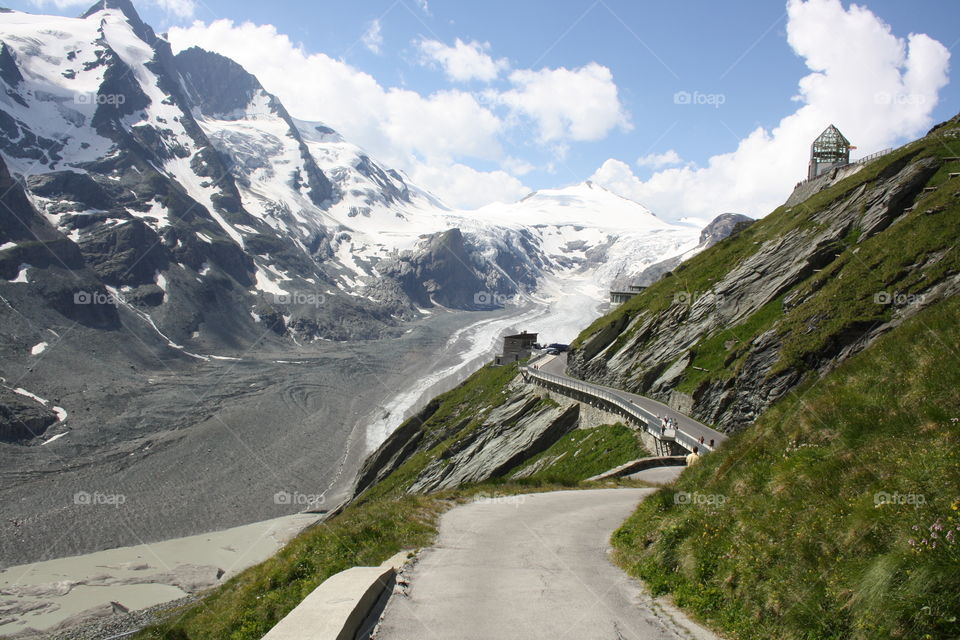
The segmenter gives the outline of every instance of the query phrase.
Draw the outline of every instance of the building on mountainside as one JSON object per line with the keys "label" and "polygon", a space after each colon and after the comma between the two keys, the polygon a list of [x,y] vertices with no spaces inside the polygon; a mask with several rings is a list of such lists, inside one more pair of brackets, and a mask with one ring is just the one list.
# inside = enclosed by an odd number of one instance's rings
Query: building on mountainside
{"label": "building on mountainside", "polygon": [[849,164],[850,149],[855,148],[832,123],[814,140],[811,146],[811,152],[807,179],[813,179],[834,168],[841,167]]}
{"label": "building on mountainside", "polygon": [[629,285],[627,290],[610,290],[610,301],[611,305],[618,305],[623,303],[645,290],[647,287],[643,285]]}
{"label": "building on mountainside", "polygon": [[503,348],[502,353],[495,358],[495,365],[504,365],[524,359],[530,356],[536,342],[538,334],[523,331],[519,334],[504,336]]}

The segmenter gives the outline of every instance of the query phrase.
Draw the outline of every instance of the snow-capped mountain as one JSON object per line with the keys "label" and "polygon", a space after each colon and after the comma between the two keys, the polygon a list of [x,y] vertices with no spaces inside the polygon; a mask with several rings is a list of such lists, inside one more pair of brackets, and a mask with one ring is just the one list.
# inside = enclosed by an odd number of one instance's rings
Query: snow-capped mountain
{"label": "snow-capped mountain", "polygon": [[538,246],[560,268],[593,268],[595,278],[600,286],[609,286],[616,280],[635,276],[664,256],[676,255],[696,244],[697,231],[691,227],[671,224],[659,218],[641,204],[618,195],[589,181],[563,189],[541,190],[530,194],[517,203],[488,205],[473,214],[487,221],[494,221],[504,225],[517,224],[530,227],[538,238]]}
{"label": "snow-capped mountain", "polygon": [[[684,248],[694,231],[662,222],[641,206],[588,183],[562,190],[535,192],[517,204],[492,206],[472,212],[453,211],[322,124],[297,120],[242,67],[222,56],[195,48],[173,55],[168,43],[141,21],[129,0],[103,0],[78,19],[10,12],[0,14],[0,134],[2,157],[47,221],[76,245],[109,294],[155,328],[169,342],[181,345],[220,344],[226,336],[244,341],[268,328],[289,337],[346,339],[376,335],[433,305],[471,310],[484,301],[499,301],[534,289],[543,273],[599,264],[597,277],[605,282]],[[3,257],[19,266],[16,250]]]}
{"label": "snow-capped mountain", "polygon": [[468,311],[535,291],[543,276],[590,269],[601,286],[696,244],[696,229],[668,224],[640,205],[589,183],[533,193],[517,203],[491,205],[475,211],[454,211],[322,123],[297,120],[253,76],[227,57],[195,48],[176,53],[139,18],[130,0],[100,0],[79,19],[5,11],[0,16],[0,173],[9,174],[8,213],[0,230],[0,288],[27,306],[15,310],[38,326],[52,326],[50,313],[87,326],[140,331],[142,338],[195,358],[225,346],[238,347],[262,339],[265,331],[280,341],[365,338],[381,335],[437,305]]}

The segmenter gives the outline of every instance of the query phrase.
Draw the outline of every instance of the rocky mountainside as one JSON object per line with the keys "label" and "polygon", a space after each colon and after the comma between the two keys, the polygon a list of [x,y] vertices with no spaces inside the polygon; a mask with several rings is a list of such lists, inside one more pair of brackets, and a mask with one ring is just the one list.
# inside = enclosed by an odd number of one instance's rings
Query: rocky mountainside
{"label": "rocky mountainside", "polygon": [[526,483],[557,482],[572,484],[648,454],[635,433],[621,424],[604,423],[611,415],[588,411],[571,399],[550,394],[525,382],[519,372],[517,363],[506,366],[484,366],[456,388],[435,398],[417,414],[405,421],[364,463],[356,479],[353,496],[360,502],[408,494],[427,494],[489,481]]}
{"label": "rocky mountainside", "polygon": [[577,375],[662,399],[723,430],[736,431],[750,424],[764,409],[799,386],[817,379],[914,314],[960,291],[960,258],[957,251],[956,219],[960,163],[948,146],[960,135],[960,120],[953,118],[919,140],[864,165],[850,167],[842,180],[832,181],[822,190],[801,186],[816,195],[782,208],[685,262],[646,291],[593,324],[578,339],[569,362]]}

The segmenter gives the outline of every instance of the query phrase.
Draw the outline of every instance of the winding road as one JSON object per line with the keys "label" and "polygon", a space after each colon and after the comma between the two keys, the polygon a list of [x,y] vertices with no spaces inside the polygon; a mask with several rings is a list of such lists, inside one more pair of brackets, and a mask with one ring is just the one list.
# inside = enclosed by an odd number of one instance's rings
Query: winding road
{"label": "winding road", "polygon": [[716,636],[685,618],[680,612],[644,594],[642,586],[608,561],[609,536],[653,489],[599,489],[490,498],[452,509],[443,516],[436,545],[422,552],[417,563],[403,574],[400,587],[389,600],[374,638],[378,640],[445,639],[471,640],[512,639],[588,640],[592,639],[669,640],[683,639],[716,640]]}
{"label": "winding road", "polygon": [[626,391],[573,378],[566,374],[567,364],[567,354],[561,354],[557,356],[547,356],[533,361],[539,371],[551,374],[582,385],[613,394],[646,411],[653,416],[671,418],[677,425],[679,430],[697,440],[702,437],[707,445],[703,448],[710,450],[716,448],[708,446],[711,440],[718,446],[726,440],[728,436],[674,409],[663,403],[648,397],[631,393]]}

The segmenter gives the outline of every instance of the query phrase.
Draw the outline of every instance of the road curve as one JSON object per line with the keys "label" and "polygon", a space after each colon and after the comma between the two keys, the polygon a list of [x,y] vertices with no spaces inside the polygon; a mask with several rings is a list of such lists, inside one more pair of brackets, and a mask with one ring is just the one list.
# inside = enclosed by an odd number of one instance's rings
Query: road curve
{"label": "road curve", "polygon": [[391,596],[374,637],[378,640],[442,639],[487,640],[519,639],[582,640],[596,639],[665,640],[681,639],[716,640],[715,636],[643,594],[641,586],[608,561],[609,536],[652,489],[605,489],[555,492],[489,499],[455,508],[443,515],[436,545],[422,552],[416,565],[405,574],[410,585]]}
{"label": "road curve", "polygon": [[566,378],[570,380],[614,393],[655,415],[667,417],[673,419],[682,431],[696,438],[703,437],[706,443],[713,439],[717,446],[725,441],[728,436],[656,400],[619,389],[585,381],[570,377],[566,372],[567,366],[567,353],[552,358],[547,357],[537,361],[539,368],[545,372]]}

